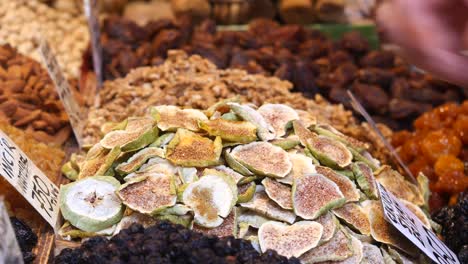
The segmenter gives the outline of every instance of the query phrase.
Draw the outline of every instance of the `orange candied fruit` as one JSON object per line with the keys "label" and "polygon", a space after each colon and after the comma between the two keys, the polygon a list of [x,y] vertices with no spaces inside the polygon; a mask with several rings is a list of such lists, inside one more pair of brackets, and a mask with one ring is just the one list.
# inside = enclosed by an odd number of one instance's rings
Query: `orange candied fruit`
{"label": "orange candied fruit", "polygon": [[411,172],[413,175],[417,175],[421,172],[431,180],[437,180],[437,177],[432,166],[431,166],[429,161],[428,161],[422,156],[420,156],[410,163],[408,167]]}
{"label": "orange candied fruit", "polygon": [[428,133],[424,138],[421,143],[421,150],[424,156],[431,161],[434,162],[441,156],[451,154],[449,155],[457,156],[461,153],[462,143],[453,131],[447,130],[436,130]]}
{"label": "orange candied fruit", "polygon": [[451,155],[443,155],[439,157],[435,163],[434,168],[436,175],[440,177],[455,171],[462,172],[464,171],[464,163],[459,159],[455,156]]}
{"label": "orange candied fruit", "polygon": [[463,143],[464,144],[468,144],[468,114],[462,114],[458,116],[453,124],[453,129],[457,135],[461,140]]}
{"label": "orange candied fruit", "polygon": [[402,145],[412,137],[412,135],[409,131],[405,130],[394,133],[392,136],[391,141],[391,142],[394,147],[398,147]]}
{"label": "orange candied fruit", "polygon": [[445,193],[456,193],[461,192],[467,189],[468,189],[468,177],[464,174],[463,170],[462,172],[458,171],[452,171],[452,172],[442,175],[437,182],[430,184],[430,187],[432,191]]}

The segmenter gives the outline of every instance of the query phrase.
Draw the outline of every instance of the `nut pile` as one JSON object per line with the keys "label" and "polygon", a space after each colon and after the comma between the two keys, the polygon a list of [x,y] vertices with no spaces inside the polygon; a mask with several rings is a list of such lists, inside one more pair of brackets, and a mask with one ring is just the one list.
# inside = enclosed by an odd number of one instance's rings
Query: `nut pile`
{"label": "nut pile", "polygon": [[[271,20],[256,20],[251,23],[247,31],[217,31],[216,26],[212,21],[206,21],[196,28],[188,21],[172,22],[168,20],[161,20],[150,23],[143,27],[118,17],[111,17],[104,22],[102,38],[104,49],[104,75],[107,80],[125,76],[131,69],[139,66],[158,65],[166,58],[168,49],[180,48],[191,54],[198,54],[210,60],[220,68],[237,68],[244,69],[251,73],[259,73],[275,76],[292,82],[296,91],[300,91],[310,96],[319,93],[331,101],[350,107],[346,89],[351,89],[377,122],[382,122],[395,129],[409,128],[413,119],[435,106],[450,101],[460,101],[466,98],[460,88],[435,79],[430,76],[414,72],[409,65],[390,51],[372,51],[365,39],[355,32],[346,34],[341,40],[334,42],[318,31],[309,29],[296,25],[281,26]],[[92,62],[89,55],[86,60]]]}
{"label": "nut pile", "polygon": [[401,200],[418,216],[427,228],[431,228],[430,220],[421,208],[427,207],[427,179],[421,173],[418,186],[408,182],[396,171],[374,159],[366,150],[366,144],[341,133],[332,126],[318,122],[314,114],[281,104],[264,104],[259,107],[240,103],[235,97],[214,104],[204,111],[161,104],[150,109],[151,114],[143,117],[130,117],[119,123],[108,123],[103,126],[104,137],[85,154],[75,155],[61,168],[65,175],[74,182],[60,187],[60,210],[66,222],[59,232],[64,238],[84,238],[99,235],[116,235],[123,227],[135,222],[148,225],[157,220],[167,220],[209,235],[226,236],[248,239],[262,254],[272,249],[282,256],[299,258],[302,263],[315,263],[331,261],[344,261],[348,263],[359,263],[366,259],[377,258],[380,262],[368,261],[381,264],[385,258],[405,259],[418,264],[419,251],[384,218],[377,187],[377,181]]}
{"label": "nut pile", "polygon": [[83,54],[89,42],[89,35],[86,21],[83,16],[75,17],[65,12],[61,12],[35,0],[16,0],[14,1],[0,1],[0,44],[9,44],[18,49],[19,52],[32,58],[42,63],[37,48],[37,37],[42,34],[45,39],[47,39],[62,69],[68,78],[78,78]]}
{"label": "nut pile", "polygon": [[[284,103],[298,109],[305,110],[314,114],[320,122],[329,123],[347,134],[365,141],[374,143],[370,152],[381,160],[388,160],[386,149],[375,136],[370,129],[357,123],[351,112],[347,111],[340,105],[332,105],[318,95],[315,100],[308,99],[299,93],[291,92],[292,87],[291,83],[274,78],[261,75],[252,75],[242,70],[231,69],[219,71],[213,63],[196,55],[188,57],[183,51],[170,51],[168,59],[160,66],[135,69],[124,78],[105,83],[100,92],[100,105],[90,109],[85,130],[86,137],[85,141],[92,144],[97,142],[102,135],[100,128],[106,122],[118,122],[123,120],[128,116],[143,116],[151,106],[165,104],[204,109],[222,99],[238,96],[245,102],[251,102],[258,105],[269,102],[274,103]],[[382,128],[387,135],[391,135],[391,131],[383,125]]]}
{"label": "nut pile", "polygon": [[32,136],[37,140],[46,143],[60,146],[68,139],[71,133],[71,128],[69,124],[68,117],[59,98],[53,83],[49,76],[47,71],[37,62],[19,53],[9,45],[0,45],[0,87],[0,118],[6,120],[16,127],[30,131]]}

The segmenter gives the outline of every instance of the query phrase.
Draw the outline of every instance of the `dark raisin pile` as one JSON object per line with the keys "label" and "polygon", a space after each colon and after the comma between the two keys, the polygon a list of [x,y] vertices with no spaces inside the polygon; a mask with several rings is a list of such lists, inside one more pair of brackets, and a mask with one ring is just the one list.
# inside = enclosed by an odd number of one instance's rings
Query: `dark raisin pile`
{"label": "dark raisin pile", "polygon": [[432,217],[434,221],[442,225],[442,232],[446,245],[459,255],[458,256],[461,263],[468,263],[468,192],[466,192],[460,194],[457,202],[458,203],[452,206],[447,206],[434,213]]}
{"label": "dark raisin pile", "polygon": [[24,263],[30,263],[34,260],[35,256],[31,251],[36,245],[38,240],[37,236],[27,224],[15,217],[11,217],[10,220],[12,225],[19,245],[22,252],[23,256]]}
{"label": "dark raisin pile", "polygon": [[86,263],[156,263],[160,264],[171,263],[220,263],[249,263],[256,264],[266,263],[270,264],[279,263],[300,263],[297,258],[288,259],[270,250],[260,255],[252,246],[249,241],[230,237],[220,238],[201,234],[187,229],[182,226],[163,221],[151,227],[145,229],[140,224],[134,224],[109,240],[103,237],[94,237],[83,243],[81,247],[74,249],[65,249],[54,259],[54,263],[67,263],[71,264]]}

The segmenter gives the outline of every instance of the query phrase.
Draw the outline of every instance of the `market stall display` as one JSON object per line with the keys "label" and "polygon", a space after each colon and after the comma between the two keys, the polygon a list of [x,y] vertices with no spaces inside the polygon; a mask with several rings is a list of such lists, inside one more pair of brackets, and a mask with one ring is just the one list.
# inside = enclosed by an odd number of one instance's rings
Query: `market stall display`
{"label": "market stall display", "polygon": [[38,42],[38,38],[43,37],[49,42],[58,59],[60,66],[68,78],[78,78],[80,73],[80,67],[83,53],[89,42],[89,35],[86,21],[83,15],[77,16],[51,8],[37,0],[16,0],[12,1],[0,1],[0,44],[9,44],[23,54],[33,59],[42,63],[39,53],[37,52]]}
{"label": "market stall display", "polygon": [[466,164],[468,160],[468,100],[461,104],[447,104],[434,109],[423,114],[414,121],[414,132],[401,131],[394,134],[392,138],[392,144],[396,147],[398,153],[414,175],[423,172],[430,180],[430,188],[432,192],[432,209],[436,209],[446,204],[450,198],[454,203],[459,193],[468,189],[468,178],[466,174]]}
{"label": "market stall display", "polygon": [[[218,31],[213,21],[206,21],[197,27],[185,19],[174,23],[169,20],[155,21],[144,26],[139,26],[130,21],[117,17],[111,17],[104,21],[101,38],[104,49],[104,79],[111,80],[124,76],[134,68],[161,64],[167,56],[167,50],[179,48],[190,54],[198,54],[210,60],[220,68],[240,68],[249,72],[275,76],[293,83],[295,91],[299,91],[310,97],[318,93],[335,103],[341,103],[350,108],[346,89],[350,89],[377,121],[383,123],[396,130],[409,128],[413,119],[435,106],[448,102],[459,102],[467,98],[460,88],[418,72],[391,51],[371,50],[366,40],[355,32],[344,35],[341,40],[334,42],[319,31],[295,25],[287,25],[281,26],[275,22],[267,20],[256,20],[251,23],[247,31]],[[90,69],[91,55],[85,57],[85,68]]]}

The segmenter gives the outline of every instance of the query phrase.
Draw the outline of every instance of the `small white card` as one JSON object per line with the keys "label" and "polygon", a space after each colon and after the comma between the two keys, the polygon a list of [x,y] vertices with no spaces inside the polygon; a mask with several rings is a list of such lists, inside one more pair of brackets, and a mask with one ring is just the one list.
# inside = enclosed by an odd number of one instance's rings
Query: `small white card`
{"label": "small white card", "polygon": [[59,211],[58,197],[59,193],[59,189],[26,155],[7,135],[0,130],[0,174],[12,185],[19,191],[22,195],[40,214],[54,229],[56,228]]}
{"label": "small white card", "polygon": [[459,264],[457,257],[437,236],[433,231],[427,229],[416,216],[399,201],[393,194],[389,192],[379,183],[378,186],[386,220],[392,224],[397,229],[407,238],[435,262],[441,264]]}

